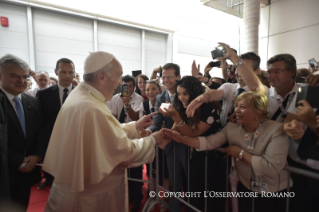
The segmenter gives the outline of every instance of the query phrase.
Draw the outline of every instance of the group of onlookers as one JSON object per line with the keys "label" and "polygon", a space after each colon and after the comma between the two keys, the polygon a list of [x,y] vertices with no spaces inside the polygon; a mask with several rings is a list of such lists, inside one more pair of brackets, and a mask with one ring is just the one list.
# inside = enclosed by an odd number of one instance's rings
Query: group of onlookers
{"label": "group of onlookers", "polygon": [[[298,90],[304,86],[319,86],[319,75],[315,75],[309,69],[297,69],[296,59],[291,54],[280,54],[272,56],[267,62],[267,71],[260,70],[260,57],[252,51],[239,55],[226,44],[220,43],[226,51],[223,57],[218,58],[222,70],[223,78],[213,77],[211,70],[217,68],[210,62],[205,68],[202,75],[194,60],[190,76],[181,77],[178,64],[169,63],[154,69],[150,78],[142,74],[135,78],[129,75],[122,76],[120,86],[125,83],[125,92],[115,93],[111,100],[105,103],[113,115],[121,124],[139,120],[144,115],[159,112],[152,117],[153,125],[140,131],[140,136],[145,137],[157,131],[165,132],[164,142],[160,145],[158,174],[156,170],[156,160],[152,164],[152,169],[147,165],[148,176],[153,175],[153,180],[149,189],[154,189],[157,176],[161,185],[168,190],[178,192],[202,192],[202,196],[183,199],[202,211],[225,211],[225,198],[204,198],[204,191],[226,191],[227,154],[233,158],[232,172],[235,182],[231,187],[239,192],[260,191],[280,193],[286,192],[289,184],[296,197],[290,200],[290,211],[319,211],[319,181],[291,173],[290,179],[284,167],[289,165],[318,173],[318,160],[313,155],[319,154],[317,141],[319,134],[319,112],[306,101],[302,101],[296,108]],[[1,157],[9,160],[0,161],[9,171],[1,174],[1,186],[8,189],[1,189],[1,199],[10,199],[25,211],[28,205],[31,185],[41,180],[40,170],[34,167],[45,159],[45,154],[55,122],[61,107],[70,93],[80,81],[73,62],[65,57],[57,61],[55,71],[58,79],[52,77],[45,71],[35,72],[29,69],[26,63],[13,55],[5,55],[0,60],[1,139],[8,139],[6,145],[1,146]],[[255,198],[254,205],[256,211],[285,211],[286,198]],[[133,201],[132,212],[139,210],[143,196],[141,192],[143,183],[129,180],[129,201]],[[250,211],[252,206],[252,198],[238,198],[239,211]],[[171,211],[182,211],[182,203],[175,198],[165,199]],[[128,178],[142,179],[143,166],[128,169]],[[41,189],[52,184],[54,177],[43,171],[45,181],[37,187]],[[36,82],[38,87],[30,89],[32,82],[28,77],[30,74]],[[166,204],[161,204],[161,211],[167,211]],[[188,206],[185,211],[193,211]],[[226,60],[230,60],[232,65],[227,64]],[[6,187],[5,180],[10,183]],[[148,204],[154,203],[154,198]]]}

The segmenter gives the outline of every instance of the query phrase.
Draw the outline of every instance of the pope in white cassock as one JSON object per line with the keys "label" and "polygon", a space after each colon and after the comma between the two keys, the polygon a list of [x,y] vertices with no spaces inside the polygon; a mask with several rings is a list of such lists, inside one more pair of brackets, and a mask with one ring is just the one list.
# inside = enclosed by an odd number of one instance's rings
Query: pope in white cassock
{"label": "pope in white cassock", "polygon": [[158,132],[144,138],[139,137],[138,130],[152,125],[151,115],[145,116],[138,121],[125,124],[120,124],[104,103],[112,98],[113,91],[118,85],[122,75],[122,67],[112,54],[104,52],[94,52],[87,57],[84,66],[84,82],[80,83],[70,94],[63,105],[57,117],[43,165],[43,169],[55,177],[45,211],[69,212],[74,211],[106,211],[119,212],[128,210],[125,188],[125,168],[139,166],[153,161],[155,153],[154,145],[162,143],[162,135]]}

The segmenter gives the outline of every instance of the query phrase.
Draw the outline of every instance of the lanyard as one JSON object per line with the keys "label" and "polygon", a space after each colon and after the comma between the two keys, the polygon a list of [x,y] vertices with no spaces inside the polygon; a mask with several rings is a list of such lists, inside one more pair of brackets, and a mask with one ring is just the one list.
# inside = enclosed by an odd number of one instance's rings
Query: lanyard
{"label": "lanyard", "polygon": [[233,108],[233,106],[236,98],[237,98],[239,91],[237,88],[235,91],[234,89],[232,100],[232,104],[231,104]]}
{"label": "lanyard", "polygon": [[277,98],[277,100],[279,104],[280,108],[282,112],[282,118],[286,118],[286,116],[287,112],[286,112],[288,107],[290,106],[292,98],[294,97],[295,93],[295,92],[291,93],[290,92],[288,99],[286,107],[284,108],[280,99],[281,98]]}
{"label": "lanyard", "polygon": [[261,127],[263,123],[263,121],[261,121],[261,122],[257,128],[255,134],[255,135],[252,141],[250,143],[249,139],[248,134],[243,125],[242,127],[244,131],[245,138],[248,150],[248,151],[252,153],[254,150],[255,142],[257,138],[260,131]]}

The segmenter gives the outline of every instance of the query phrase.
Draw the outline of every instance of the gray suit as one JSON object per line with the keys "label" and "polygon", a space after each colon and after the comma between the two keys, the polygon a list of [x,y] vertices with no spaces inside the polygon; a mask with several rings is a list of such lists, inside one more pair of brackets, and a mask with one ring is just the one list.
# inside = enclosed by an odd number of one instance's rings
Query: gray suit
{"label": "gray suit", "polygon": [[[165,147],[165,153],[167,161],[168,170],[170,187],[170,191],[181,192],[182,190],[184,180],[184,185],[186,185],[187,179],[187,156],[188,148],[186,145],[172,141]],[[153,132],[159,131],[162,127],[163,122],[164,120],[165,128],[172,128],[174,121],[171,117],[164,116],[158,112],[153,118],[154,125],[153,125],[148,128]],[[157,95],[155,107],[155,111],[157,112],[162,103],[170,102],[170,98],[167,90],[161,94]],[[176,212],[181,211],[181,205],[179,201],[173,197],[170,200],[170,210]],[[174,184],[174,146],[175,148],[175,187]],[[184,187],[184,192],[188,190]]]}

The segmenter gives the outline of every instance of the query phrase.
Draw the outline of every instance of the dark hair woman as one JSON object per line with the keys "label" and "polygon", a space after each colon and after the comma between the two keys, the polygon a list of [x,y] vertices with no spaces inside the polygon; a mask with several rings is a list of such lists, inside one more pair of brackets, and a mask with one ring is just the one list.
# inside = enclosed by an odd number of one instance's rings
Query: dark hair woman
{"label": "dark hair woman", "polygon": [[[187,118],[186,113],[186,109],[190,102],[198,96],[204,93],[204,88],[198,80],[198,79],[192,76],[184,76],[181,80],[176,83],[176,92],[174,106],[170,106],[167,110],[158,110],[166,116],[171,116],[174,120],[174,124],[172,130],[179,132],[183,135],[190,136],[206,136],[217,133],[221,129],[221,125],[219,122],[219,114],[220,106],[218,102],[215,102],[204,104],[196,110],[194,116],[191,118]],[[217,152],[216,150],[204,152],[200,152],[190,146],[189,152],[190,156],[189,163],[189,192],[199,192],[203,193],[205,190],[216,191],[225,191],[226,180],[226,164],[222,162],[225,160],[223,153]],[[207,202],[207,211],[223,211],[225,203],[223,199],[213,198]],[[191,205],[202,211],[205,209],[205,201],[204,194],[199,197],[190,197],[189,200]],[[191,211],[193,210],[187,207],[187,211]],[[207,164],[206,161],[206,153],[207,155]]]}

